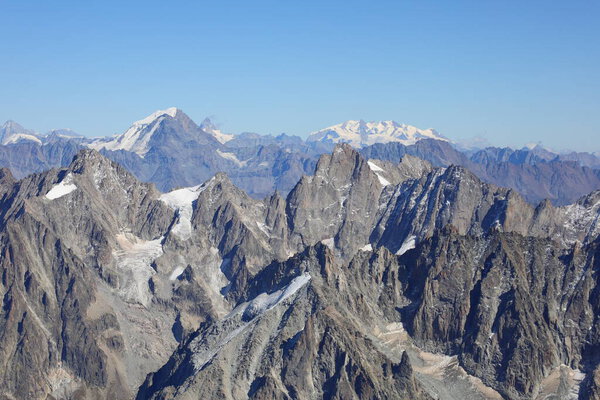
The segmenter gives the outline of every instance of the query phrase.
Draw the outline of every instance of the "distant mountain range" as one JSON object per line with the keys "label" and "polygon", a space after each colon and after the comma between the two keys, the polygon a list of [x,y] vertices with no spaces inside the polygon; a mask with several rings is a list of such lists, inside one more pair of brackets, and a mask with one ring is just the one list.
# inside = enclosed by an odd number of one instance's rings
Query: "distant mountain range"
{"label": "distant mountain range", "polygon": [[135,122],[122,134],[105,138],[88,138],[69,130],[54,130],[42,136],[10,120],[0,128],[0,166],[8,167],[16,177],[20,178],[32,173],[67,165],[79,149],[87,147],[98,150],[104,155],[126,167],[140,180],[155,183],[160,190],[166,191],[175,188],[199,184],[219,172],[226,172],[233,182],[254,197],[260,198],[269,195],[276,190],[285,194],[292,189],[301,176],[311,174],[320,155],[331,151],[336,143],[347,143],[358,149],[368,158],[397,162],[407,153],[430,162],[435,166],[461,165],[468,168],[484,181],[515,189],[534,205],[547,198],[557,205],[570,204],[581,196],[600,187],[600,157],[591,153],[556,153],[537,145],[516,149],[489,147],[482,149],[461,150],[448,139],[432,129],[425,130],[392,121],[371,122],[349,121],[320,130],[309,135],[307,139],[283,134],[278,136],[244,133],[237,135],[222,132],[207,118],[199,126],[178,108],[157,111],[145,118]]}

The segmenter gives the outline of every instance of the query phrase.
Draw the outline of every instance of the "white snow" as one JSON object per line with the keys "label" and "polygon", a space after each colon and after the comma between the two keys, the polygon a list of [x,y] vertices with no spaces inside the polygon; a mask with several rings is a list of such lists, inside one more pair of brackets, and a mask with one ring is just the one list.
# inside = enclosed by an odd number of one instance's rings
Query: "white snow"
{"label": "white snow", "polygon": [[307,283],[309,282],[311,278],[310,274],[306,273],[295,278],[283,289],[274,292],[270,294],[262,293],[257,296],[244,307],[243,313],[246,318],[254,318],[259,315],[260,315],[273,308],[291,296]]}
{"label": "white snow", "polygon": [[385,178],[378,174],[377,175],[377,176],[379,180],[379,181],[383,186],[387,186],[391,184],[390,182],[385,179]]}
{"label": "white snow", "polygon": [[387,186],[391,184],[391,183],[380,174],[380,172],[385,172],[383,169],[371,161],[368,161],[367,163],[369,167],[377,176],[379,181],[383,186]]}
{"label": "white snow", "polygon": [[121,275],[121,279],[119,279],[119,293],[126,302],[138,303],[148,307],[152,296],[149,289],[148,280],[156,271],[150,266],[154,260],[163,254],[162,243],[163,237],[150,241],[146,241],[135,236],[130,233],[117,234],[117,241],[121,249],[112,253],[116,260],[117,268]]}
{"label": "white snow", "polygon": [[311,141],[334,142],[332,143],[345,142],[350,144],[354,147],[363,147],[377,143],[399,142],[405,145],[411,145],[422,139],[430,138],[445,141],[449,140],[432,129],[423,130],[410,125],[402,124],[390,120],[366,122],[361,120],[350,120],[343,123],[339,124],[311,133],[307,140]]}
{"label": "white snow", "polygon": [[164,115],[169,115],[169,116],[174,118],[179,110],[175,107],[172,107],[164,110],[158,110],[146,117],[133,123],[134,127],[136,125],[147,125],[151,123],[158,118]]}
{"label": "white snow", "polygon": [[256,222],[256,223],[258,227],[266,236],[270,238],[271,236],[271,230],[268,226],[261,222],[257,221]]}
{"label": "white snow", "polygon": [[240,161],[234,153],[224,152],[218,149],[216,151],[219,156],[223,158],[231,161],[238,165],[240,167],[242,167],[246,165],[247,161]]}
{"label": "white snow", "polygon": [[215,126],[209,118],[207,118],[201,123],[200,127],[203,131],[211,135],[221,143],[226,143],[233,139],[234,139],[235,135],[231,134],[227,134],[223,132]]}
{"label": "white snow", "polygon": [[191,219],[193,211],[193,203],[205,187],[204,185],[199,185],[197,186],[184,188],[175,190],[160,196],[160,200],[167,204],[172,209],[178,211],[178,220],[174,227],[170,231],[185,241],[190,238],[192,232]]}
{"label": "white snow", "polygon": [[321,243],[330,248],[331,249],[333,249],[335,245],[335,243],[334,238],[329,238],[321,240]]}
{"label": "white snow", "polygon": [[367,163],[371,170],[375,172],[384,172],[384,170],[371,161],[368,161]]}
{"label": "white snow", "polygon": [[371,244],[368,244],[364,246],[359,250],[364,251],[372,251],[373,249]]}
{"label": "white snow", "polygon": [[182,266],[177,266],[172,272],[169,278],[169,280],[173,281],[175,280],[184,272],[185,268]]}
{"label": "white snow", "polygon": [[416,237],[414,236],[409,236],[403,243],[400,248],[396,253],[396,255],[401,255],[405,253],[409,250],[414,249],[416,244]]}
{"label": "white snow", "polygon": [[52,200],[62,197],[72,192],[77,189],[76,185],[72,183],[73,178],[70,172],[61,182],[53,186],[52,188],[45,196],[47,199]]}
{"label": "white snow", "polygon": [[42,141],[37,137],[33,135],[21,133],[16,134],[12,135],[2,144],[7,144],[16,143],[20,141],[32,141],[41,145]]}

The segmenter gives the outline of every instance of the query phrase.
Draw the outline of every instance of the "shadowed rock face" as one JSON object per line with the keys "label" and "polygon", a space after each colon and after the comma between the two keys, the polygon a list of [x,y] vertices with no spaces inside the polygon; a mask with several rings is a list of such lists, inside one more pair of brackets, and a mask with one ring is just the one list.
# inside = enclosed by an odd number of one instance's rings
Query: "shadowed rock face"
{"label": "shadowed rock face", "polygon": [[[374,159],[369,162],[346,144],[319,159],[314,175],[302,178],[285,199],[278,194],[257,201],[235,186],[225,174],[217,174],[203,184],[163,194],[95,151],[80,151],[68,167],[16,180],[5,170],[0,170],[0,294],[3,300],[0,321],[1,393],[18,398],[295,398],[531,398],[538,394],[567,393],[580,387],[586,396],[597,389],[596,277],[600,198],[597,191],[566,207],[554,207],[548,201],[533,208],[515,192],[487,184],[462,167],[436,168],[414,157],[404,157],[398,165]],[[577,370],[587,375],[583,384]]]}

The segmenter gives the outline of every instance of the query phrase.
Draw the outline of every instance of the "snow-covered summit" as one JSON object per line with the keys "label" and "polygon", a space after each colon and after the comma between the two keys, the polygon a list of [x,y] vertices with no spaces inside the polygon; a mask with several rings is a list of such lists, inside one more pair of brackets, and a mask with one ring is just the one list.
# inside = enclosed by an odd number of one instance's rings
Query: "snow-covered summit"
{"label": "snow-covered summit", "polygon": [[209,118],[205,118],[203,122],[201,123],[200,128],[205,132],[211,135],[221,143],[223,144],[233,139],[235,135],[223,133],[220,129],[219,130],[216,126]]}
{"label": "snow-covered summit", "polygon": [[19,124],[14,121],[10,120],[4,123],[0,128],[0,144],[4,145],[14,143],[25,141],[32,141],[41,145],[41,141],[37,134],[34,131],[26,129]]}
{"label": "snow-covered summit", "polygon": [[351,120],[311,133],[306,141],[313,142],[321,142],[336,143],[343,142],[348,143],[354,147],[359,148],[371,145],[377,143],[399,142],[405,145],[411,145],[422,139],[433,139],[447,141],[449,140],[433,129],[420,129],[410,125],[402,124],[390,120],[384,121],[376,121],[366,122],[362,120]]}
{"label": "snow-covered summit", "polygon": [[149,151],[149,142],[162,120],[166,118],[173,118],[190,120],[182,111],[174,107],[163,110],[159,110],[142,119],[135,122],[122,134],[106,139],[105,138],[94,140],[86,146],[97,150],[104,149],[116,151],[117,150],[124,150],[134,152],[142,157]]}

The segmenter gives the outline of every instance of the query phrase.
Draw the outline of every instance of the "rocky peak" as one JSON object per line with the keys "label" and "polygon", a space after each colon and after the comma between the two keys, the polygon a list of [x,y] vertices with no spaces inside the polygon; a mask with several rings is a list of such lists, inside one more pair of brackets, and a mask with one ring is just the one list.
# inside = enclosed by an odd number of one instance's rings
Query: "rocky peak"
{"label": "rocky peak", "polygon": [[[208,138],[212,138],[204,132],[182,111],[174,107],[164,110],[160,110],[139,121],[134,122],[129,129],[122,134],[109,139],[99,139],[85,145],[96,150],[104,149],[113,151],[122,150],[133,152],[143,157],[153,148],[159,148],[165,151],[169,150],[180,151],[191,142],[205,143]],[[213,139],[214,144],[219,142]]]}

